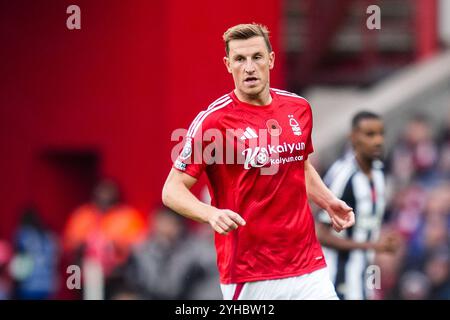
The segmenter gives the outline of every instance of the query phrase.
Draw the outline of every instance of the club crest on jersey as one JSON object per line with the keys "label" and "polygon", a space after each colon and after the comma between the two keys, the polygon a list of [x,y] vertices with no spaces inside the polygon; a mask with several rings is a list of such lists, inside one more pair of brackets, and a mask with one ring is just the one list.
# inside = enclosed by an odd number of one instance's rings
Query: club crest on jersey
{"label": "club crest on jersey", "polygon": [[292,114],[288,115],[289,120],[289,124],[291,127],[294,134],[294,135],[298,136],[302,135],[302,133],[299,124]]}
{"label": "club crest on jersey", "polygon": [[268,131],[271,136],[279,136],[281,135],[282,129],[277,120],[273,119],[271,119],[267,121],[266,124]]}

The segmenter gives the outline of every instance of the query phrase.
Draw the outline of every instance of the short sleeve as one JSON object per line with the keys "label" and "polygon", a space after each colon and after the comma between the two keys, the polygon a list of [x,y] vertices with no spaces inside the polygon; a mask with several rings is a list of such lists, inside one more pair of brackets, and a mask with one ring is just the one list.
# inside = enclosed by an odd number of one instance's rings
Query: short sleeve
{"label": "short sleeve", "polygon": [[214,143],[214,141],[204,141],[203,136],[204,132],[213,126],[211,119],[202,119],[202,113],[200,113],[193,122],[192,122],[184,139],[184,143],[183,148],[179,154],[173,165],[174,168],[198,179],[208,164],[208,159],[205,159],[206,152],[204,152],[207,147],[210,148],[210,144]]}

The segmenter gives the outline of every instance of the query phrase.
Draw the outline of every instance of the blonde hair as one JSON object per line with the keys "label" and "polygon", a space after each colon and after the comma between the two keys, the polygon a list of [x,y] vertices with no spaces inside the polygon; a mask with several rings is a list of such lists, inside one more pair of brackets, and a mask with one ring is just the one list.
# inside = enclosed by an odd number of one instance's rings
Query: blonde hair
{"label": "blonde hair", "polygon": [[271,52],[272,48],[269,38],[269,32],[266,26],[260,24],[254,23],[249,24],[239,24],[232,27],[227,30],[223,35],[223,39],[225,43],[225,47],[226,55],[229,56],[229,42],[232,40],[243,40],[259,36],[263,37],[267,47],[268,51]]}

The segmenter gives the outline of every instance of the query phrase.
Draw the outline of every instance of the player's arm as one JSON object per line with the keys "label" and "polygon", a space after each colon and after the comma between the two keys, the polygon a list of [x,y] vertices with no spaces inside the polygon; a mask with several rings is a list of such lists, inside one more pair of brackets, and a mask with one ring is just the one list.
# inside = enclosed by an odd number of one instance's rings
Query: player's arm
{"label": "player's arm", "polygon": [[305,175],[306,189],[308,197],[320,207],[327,211],[332,221],[333,228],[338,232],[353,225],[355,221],[353,209],[350,207],[343,201],[337,198],[325,184],[317,172],[308,159],[305,162]]}
{"label": "player's arm", "polygon": [[343,238],[335,235],[332,230],[331,225],[323,222],[318,222],[316,225],[316,231],[318,239],[323,246],[329,247],[338,250],[347,251],[357,249],[366,250],[371,249],[375,249],[375,243],[365,242],[356,242],[352,240],[347,238]]}
{"label": "player's arm", "polygon": [[329,247],[338,250],[344,251],[348,251],[357,249],[362,250],[374,250],[378,252],[395,252],[399,246],[398,239],[393,235],[389,235],[382,237],[379,241],[375,242],[357,242],[352,240],[348,238],[343,238],[336,235],[333,232],[330,224],[321,222],[317,222],[316,225],[316,231],[318,239],[323,246]]}
{"label": "player's arm", "polygon": [[187,174],[172,168],[167,178],[162,191],[162,200],[165,206],[186,217],[196,221],[210,224],[215,231],[221,234],[225,234],[241,226],[245,225],[244,219],[238,214],[230,210],[224,209],[219,209],[202,202],[195,197],[190,190],[193,185],[197,182],[197,179]]}

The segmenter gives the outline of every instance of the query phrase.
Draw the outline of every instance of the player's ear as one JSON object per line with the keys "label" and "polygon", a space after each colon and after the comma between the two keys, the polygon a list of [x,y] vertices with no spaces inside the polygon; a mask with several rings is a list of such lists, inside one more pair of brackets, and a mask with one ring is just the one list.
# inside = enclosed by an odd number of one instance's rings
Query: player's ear
{"label": "player's ear", "polygon": [[229,73],[232,73],[230,65],[230,61],[229,57],[225,56],[223,59],[225,65]]}
{"label": "player's ear", "polygon": [[270,70],[272,70],[274,66],[275,57],[275,53],[273,51],[269,53],[269,66]]}

